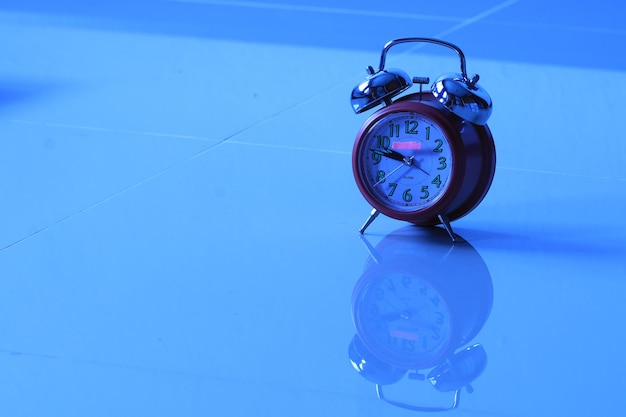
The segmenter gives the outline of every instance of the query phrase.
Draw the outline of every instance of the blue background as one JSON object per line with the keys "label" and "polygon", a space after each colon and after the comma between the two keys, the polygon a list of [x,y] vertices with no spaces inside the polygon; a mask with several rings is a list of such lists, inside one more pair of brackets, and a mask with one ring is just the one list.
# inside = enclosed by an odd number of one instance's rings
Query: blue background
{"label": "blue background", "polygon": [[[622,51],[626,35],[619,3],[606,0],[562,6],[525,0],[467,2],[275,1],[146,0],[78,2],[3,0],[0,6],[0,302],[0,414],[10,416],[200,416],[403,416],[415,413],[377,399],[375,385],[352,369],[347,349],[354,336],[352,293],[373,265],[388,266],[390,252],[408,260],[432,252],[431,263],[456,265],[469,280],[486,279],[494,292],[482,298],[490,313],[478,321],[472,313],[473,299],[445,275],[437,279],[453,293],[458,322],[476,321],[477,334],[452,346],[448,356],[479,342],[489,358],[485,369],[472,383],[473,393],[464,392],[455,414],[506,416],[619,416],[624,408],[624,331],[626,276],[626,148],[623,131],[626,59]],[[495,103],[490,123],[499,156],[493,186],[481,206],[452,225],[469,246],[460,248],[401,222],[380,216],[361,239],[357,231],[371,210],[352,180],[351,152],[355,134],[370,113],[355,116],[348,101],[352,88],[364,79],[366,65],[376,66],[385,42],[405,36],[437,37],[457,44],[466,53],[468,72],[477,73]],[[458,71],[458,58],[447,49],[430,46],[417,49],[398,47],[386,62],[418,77]],[[384,393],[406,403],[449,405],[451,393],[407,376]],[[427,275],[428,269],[402,262],[408,273]],[[484,263],[488,273],[468,267]]]}

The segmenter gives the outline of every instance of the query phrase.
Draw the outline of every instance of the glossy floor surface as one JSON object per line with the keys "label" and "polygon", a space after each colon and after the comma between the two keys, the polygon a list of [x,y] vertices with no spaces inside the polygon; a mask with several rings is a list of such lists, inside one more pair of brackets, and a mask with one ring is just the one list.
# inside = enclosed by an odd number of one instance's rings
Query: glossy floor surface
{"label": "glossy floor surface", "polygon": [[[8,416],[407,416],[450,407],[449,415],[530,416],[621,416],[626,403],[624,319],[626,315],[626,143],[623,131],[626,89],[625,28],[610,0],[552,10],[533,1],[483,1],[469,9],[453,0],[445,10],[437,3],[415,6],[415,2],[323,1],[207,1],[47,2],[6,0],[0,6],[0,219],[0,414]],[[350,163],[355,134],[370,113],[355,115],[348,99],[353,87],[364,79],[366,65],[376,66],[385,41],[404,36],[438,37],[459,45],[466,53],[468,72],[477,73],[495,103],[490,125],[498,151],[494,182],[482,205],[452,225],[465,242],[453,244],[442,229],[421,229],[380,215],[362,237],[357,231],[371,209],[356,188]],[[376,329],[356,328],[379,307],[378,296],[394,303],[417,299],[431,310],[417,333],[387,328],[380,344],[368,340]],[[429,47],[399,50],[387,61],[415,76],[436,76],[459,69],[453,52]],[[385,350],[390,343],[403,350],[425,334],[440,343],[428,361],[404,362]]]}

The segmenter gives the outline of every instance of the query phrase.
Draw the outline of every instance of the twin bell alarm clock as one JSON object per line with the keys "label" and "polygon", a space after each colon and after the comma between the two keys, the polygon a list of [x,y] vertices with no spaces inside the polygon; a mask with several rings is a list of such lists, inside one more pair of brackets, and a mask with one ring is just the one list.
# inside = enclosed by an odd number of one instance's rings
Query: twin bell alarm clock
{"label": "twin bell alarm clock", "polygon": [[[353,89],[351,97],[352,109],[358,114],[379,107],[364,123],[357,133],[352,154],[352,167],[358,189],[373,209],[369,217],[360,230],[362,234],[380,213],[392,218],[423,226],[443,225],[452,239],[456,240],[449,223],[475,209],[488,192],[494,175],[496,158],[494,140],[486,123],[492,113],[492,102],[486,91],[478,84],[479,75],[467,76],[465,56],[459,47],[447,42],[430,38],[403,38],[389,41],[382,50],[378,71],[371,66],[367,68],[367,78]],[[433,82],[429,91],[422,91],[422,86],[431,82],[428,77],[411,77],[403,70],[385,68],[386,55],[393,46],[405,43],[429,43],[452,49],[460,58],[460,73],[443,74]],[[414,83],[420,85],[420,91],[403,95]]]}

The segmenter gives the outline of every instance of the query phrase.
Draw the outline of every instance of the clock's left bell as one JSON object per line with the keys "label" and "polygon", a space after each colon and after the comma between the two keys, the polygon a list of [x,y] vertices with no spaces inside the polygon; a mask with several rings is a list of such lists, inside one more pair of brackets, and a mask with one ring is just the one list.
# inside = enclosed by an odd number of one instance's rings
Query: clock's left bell
{"label": "clock's left bell", "polygon": [[412,84],[412,80],[406,72],[398,69],[386,69],[376,72],[371,66],[367,68],[368,76],[363,82],[352,89],[351,102],[353,109],[357,114],[370,109],[382,103],[389,104],[392,98],[409,88]]}

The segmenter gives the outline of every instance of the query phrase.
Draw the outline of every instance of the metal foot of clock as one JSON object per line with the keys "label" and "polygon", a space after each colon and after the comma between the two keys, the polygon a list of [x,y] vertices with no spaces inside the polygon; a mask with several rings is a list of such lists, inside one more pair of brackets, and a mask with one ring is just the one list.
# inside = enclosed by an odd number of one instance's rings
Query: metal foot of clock
{"label": "metal foot of clock", "polygon": [[364,234],[365,231],[369,226],[376,218],[380,213],[378,210],[374,209],[373,208],[369,216],[363,225],[359,230],[359,234]]}
{"label": "metal foot of clock", "polygon": [[[441,224],[448,234],[454,243],[461,242],[464,241],[456,235],[453,230],[447,215],[443,214],[439,214],[438,218]],[[364,234],[365,230],[370,226],[380,213],[377,209],[372,209],[367,219],[364,223],[359,230],[359,234]]]}
{"label": "metal foot of clock", "polygon": [[453,231],[448,218],[445,214],[439,214],[438,217],[441,222],[441,223],[453,242],[456,243],[460,241],[459,239]]}

